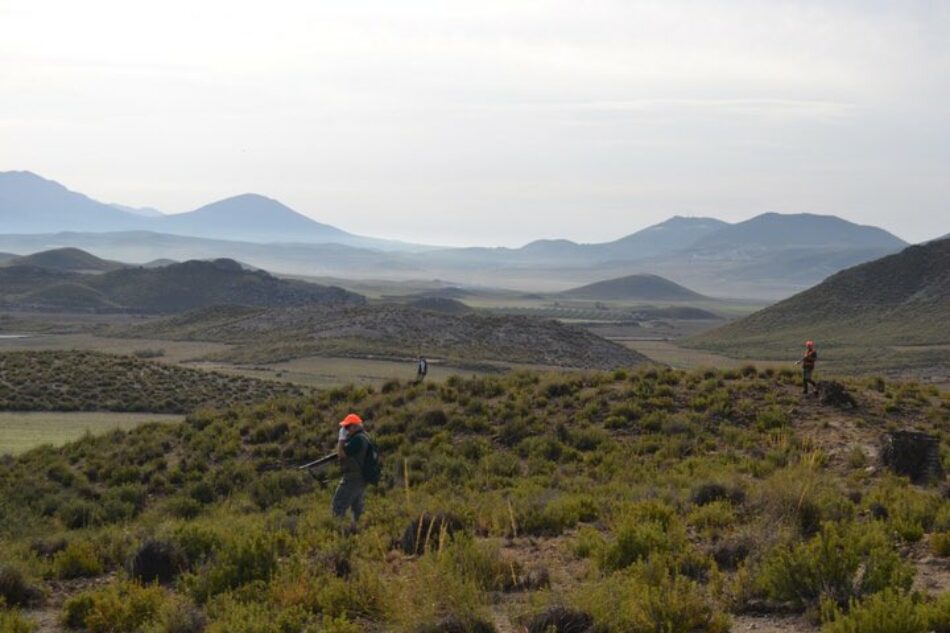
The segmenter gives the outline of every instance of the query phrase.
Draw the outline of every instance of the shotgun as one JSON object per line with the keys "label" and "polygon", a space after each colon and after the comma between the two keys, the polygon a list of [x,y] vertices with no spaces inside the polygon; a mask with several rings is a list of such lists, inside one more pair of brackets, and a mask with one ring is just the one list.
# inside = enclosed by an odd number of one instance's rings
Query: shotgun
{"label": "shotgun", "polygon": [[312,468],[321,466],[330,462],[337,459],[338,457],[337,453],[335,452],[324,456],[318,459],[299,466],[298,465],[297,469],[302,470],[306,470]]}

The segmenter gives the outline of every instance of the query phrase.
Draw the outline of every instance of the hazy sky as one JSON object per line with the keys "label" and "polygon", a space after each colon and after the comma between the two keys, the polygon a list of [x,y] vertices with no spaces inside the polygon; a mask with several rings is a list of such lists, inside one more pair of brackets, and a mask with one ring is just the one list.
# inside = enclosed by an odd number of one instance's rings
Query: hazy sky
{"label": "hazy sky", "polygon": [[244,1],[234,0],[0,0],[0,170],[28,169],[102,200],[183,212],[225,196],[251,191],[269,195],[314,218],[358,233],[438,243],[519,244],[538,237],[565,237],[586,242],[611,239],[680,213],[742,220],[764,211],[834,213],[856,222],[880,225],[913,242],[950,231],[950,1],[607,1],[523,2],[516,0]]}

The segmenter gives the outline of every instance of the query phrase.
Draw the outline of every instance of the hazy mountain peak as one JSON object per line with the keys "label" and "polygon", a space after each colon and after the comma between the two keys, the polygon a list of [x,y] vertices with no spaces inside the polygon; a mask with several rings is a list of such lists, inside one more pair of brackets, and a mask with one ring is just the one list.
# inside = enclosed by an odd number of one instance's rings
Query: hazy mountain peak
{"label": "hazy mountain peak", "polygon": [[767,212],[741,222],[727,226],[698,241],[694,246],[698,250],[758,249],[779,247],[786,248],[829,248],[843,246],[850,248],[885,248],[897,250],[907,245],[903,240],[880,228],[856,224],[833,215],[823,215],[808,213],[789,214],[773,212]]}
{"label": "hazy mountain peak", "polygon": [[28,171],[0,172],[0,225],[6,233],[27,233],[73,231],[125,230],[136,227],[142,219],[125,212],[94,200],[82,194],[71,191],[61,184]]}

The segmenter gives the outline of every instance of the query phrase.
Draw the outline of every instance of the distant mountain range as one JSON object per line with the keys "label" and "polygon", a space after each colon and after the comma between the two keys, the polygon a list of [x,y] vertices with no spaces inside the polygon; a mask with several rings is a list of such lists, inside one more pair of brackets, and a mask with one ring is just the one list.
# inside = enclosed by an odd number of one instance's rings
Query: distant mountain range
{"label": "distant mountain range", "polygon": [[638,274],[652,274],[672,278],[705,295],[771,300],[786,297],[823,280],[836,271],[899,251],[908,244],[882,229],[855,224],[833,216],[767,213],[733,225],[713,218],[676,217],[610,242],[582,244],[566,240],[539,240],[518,248],[438,248],[363,237],[315,221],[270,198],[254,194],[238,195],[183,214],[167,215],[151,209],[138,209],[101,203],[28,172],[0,172],[0,250],[20,254],[60,247],[78,247],[102,258],[141,263],[157,260],[231,258],[278,273],[356,279],[406,280],[445,279],[462,286],[469,284],[553,293],[592,282]]}
{"label": "distant mountain range", "polygon": [[60,184],[25,171],[0,172],[0,226],[5,234],[31,234],[68,232],[108,232],[140,230],[177,235],[242,241],[269,242],[337,243],[387,250],[415,250],[420,247],[397,242],[358,236],[313,220],[272,199],[256,194],[243,194],[209,204],[190,212],[178,214],[164,214],[152,208],[136,208],[118,204],[106,204],[69,190]]}

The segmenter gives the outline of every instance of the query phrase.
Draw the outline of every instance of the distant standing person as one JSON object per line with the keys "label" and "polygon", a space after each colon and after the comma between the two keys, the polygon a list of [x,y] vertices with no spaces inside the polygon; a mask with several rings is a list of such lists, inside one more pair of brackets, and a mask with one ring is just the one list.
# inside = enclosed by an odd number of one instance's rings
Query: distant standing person
{"label": "distant standing person", "polygon": [[816,383],[812,380],[812,376],[818,356],[816,351],[814,342],[809,340],[805,342],[805,350],[801,359],[795,364],[801,364],[803,372],[803,393],[808,395],[808,385],[812,386],[816,395],[818,391]]}
{"label": "distant standing person", "polygon": [[337,451],[341,466],[342,476],[332,500],[332,511],[335,517],[344,519],[348,510],[352,510],[353,518],[349,529],[355,532],[360,517],[364,510],[364,501],[367,482],[364,476],[364,467],[369,453],[374,448],[363,427],[363,421],[356,413],[350,413],[339,424]]}
{"label": "distant standing person", "polygon": [[417,369],[417,373],[416,382],[422,382],[426,378],[428,370],[428,360],[421,355],[420,354],[418,358]]}

